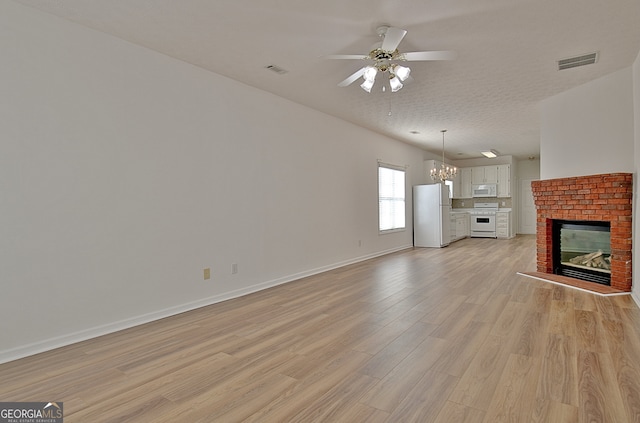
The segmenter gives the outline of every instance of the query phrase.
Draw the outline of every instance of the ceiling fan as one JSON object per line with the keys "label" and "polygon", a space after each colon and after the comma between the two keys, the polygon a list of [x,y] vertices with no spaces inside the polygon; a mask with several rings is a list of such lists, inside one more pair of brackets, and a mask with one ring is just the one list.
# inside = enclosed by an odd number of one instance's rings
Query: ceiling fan
{"label": "ceiling fan", "polygon": [[377,28],[376,33],[383,38],[382,42],[375,45],[367,55],[356,55],[352,54],[342,55],[330,55],[325,57],[329,59],[362,59],[371,61],[374,63],[363,67],[338,84],[342,88],[354,83],[358,78],[363,77],[364,81],[359,87],[370,93],[378,73],[386,74],[388,71],[389,84],[392,92],[396,92],[403,87],[402,83],[409,77],[410,69],[395,62],[410,61],[452,60],[456,57],[456,53],[452,51],[427,51],[400,53],[397,49],[407,32],[406,30],[384,25]]}

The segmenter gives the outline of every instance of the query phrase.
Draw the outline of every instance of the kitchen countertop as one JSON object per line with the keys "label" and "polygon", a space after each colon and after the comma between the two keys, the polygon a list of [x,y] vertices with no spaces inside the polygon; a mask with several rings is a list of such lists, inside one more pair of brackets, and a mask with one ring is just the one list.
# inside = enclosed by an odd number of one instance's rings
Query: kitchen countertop
{"label": "kitchen countertop", "polygon": [[[474,211],[476,209],[470,208],[457,208],[455,209],[451,209],[451,213],[469,213]],[[501,212],[510,212],[513,210],[510,208],[500,208],[496,211]]]}

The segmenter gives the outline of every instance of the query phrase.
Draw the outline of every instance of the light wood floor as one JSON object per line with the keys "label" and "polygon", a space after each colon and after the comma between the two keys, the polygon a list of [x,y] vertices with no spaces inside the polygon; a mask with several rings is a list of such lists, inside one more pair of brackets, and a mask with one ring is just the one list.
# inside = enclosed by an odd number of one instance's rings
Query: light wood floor
{"label": "light wood floor", "polygon": [[0,365],[0,401],[64,401],[65,423],[78,422],[443,422],[640,422],[640,312],[630,297],[601,297],[517,275],[517,271],[535,271],[535,236],[520,236],[513,240],[465,239],[443,249],[408,250],[304,279],[258,293],[21,360]]}

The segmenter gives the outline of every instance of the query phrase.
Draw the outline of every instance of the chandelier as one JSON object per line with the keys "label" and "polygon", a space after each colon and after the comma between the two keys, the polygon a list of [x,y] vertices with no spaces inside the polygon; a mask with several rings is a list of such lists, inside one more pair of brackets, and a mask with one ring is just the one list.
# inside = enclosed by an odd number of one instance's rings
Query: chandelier
{"label": "chandelier", "polygon": [[362,74],[364,81],[360,86],[363,90],[370,93],[375,81],[376,76],[380,71],[383,75],[388,71],[389,84],[392,92],[396,92],[402,88],[403,86],[402,82],[408,78],[410,73],[410,68],[393,63],[389,61],[397,55],[397,50],[391,54],[380,49],[376,49],[369,54],[376,60],[374,65],[365,67],[363,74]]}
{"label": "chandelier", "polygon": [[448,166],[445,164],[444,147],[444,140],[446,129],[441,130],[442,134],[442,162],[439,170],[436,165],[430,172],[431,178],[435,181],[443,182],[451,179],[455,177],[457,173],[457,169],[452,166]]}

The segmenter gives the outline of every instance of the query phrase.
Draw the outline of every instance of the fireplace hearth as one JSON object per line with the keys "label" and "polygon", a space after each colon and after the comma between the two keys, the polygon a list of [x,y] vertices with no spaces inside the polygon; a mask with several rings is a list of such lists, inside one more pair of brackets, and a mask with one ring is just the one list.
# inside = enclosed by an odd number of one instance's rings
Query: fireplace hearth
{"label": "fireplace hearth", "polygon": [[[630,172],[607,174],[535,181],[531,183],[537,212],[536,252],[537,262],[537,272],[550,275],[561,275],[565,279],[585,281],[584,285],[598,286],[609,285],[611,289],[623,292],[630,292],[632,283],[632,208],[633,176]],[[579,226],[566,226],[567,237],[589,238],[596,232],[603,232],[590,241],[591,246],[574,247],[571,243],[567,250],[578,250],[564,252],[555,244],[560,241],[554,238],[554,228],[562,224]],[[603,261],[609,269],[599,268]],[[593,280],[589,280],[584,274],[588,274]],[[573,273],[577,270],[580,275]]]}

